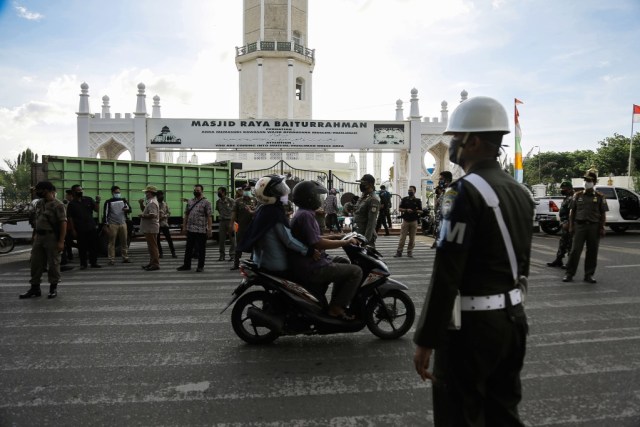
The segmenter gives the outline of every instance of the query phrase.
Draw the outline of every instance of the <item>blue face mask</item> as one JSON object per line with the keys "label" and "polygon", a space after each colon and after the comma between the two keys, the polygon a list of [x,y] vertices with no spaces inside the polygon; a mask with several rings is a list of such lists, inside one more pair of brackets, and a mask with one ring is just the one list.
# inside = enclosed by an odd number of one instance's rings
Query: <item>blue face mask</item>
{"label": "blue face mask", "polygon": [[114,198],[119,199],[121,198],[121,193],[115,193],[113,194]]}
{"label": "blue face mask", "polygon": [[249,197],[251,196],[251,191],[244,191],[243,194],[244,196]]}

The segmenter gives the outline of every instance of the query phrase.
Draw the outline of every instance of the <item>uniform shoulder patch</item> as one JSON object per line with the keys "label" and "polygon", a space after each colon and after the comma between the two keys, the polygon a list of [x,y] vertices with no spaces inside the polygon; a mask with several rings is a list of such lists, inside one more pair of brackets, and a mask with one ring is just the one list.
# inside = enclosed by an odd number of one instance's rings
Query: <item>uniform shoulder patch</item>
{"label": "uniform shoulder patch", "polygon": [[448,218],[450,213],[453,208],[454,202],[458,195],[457,188],[449,187],[443,196],[442,205],[442,213],[443,217]]}

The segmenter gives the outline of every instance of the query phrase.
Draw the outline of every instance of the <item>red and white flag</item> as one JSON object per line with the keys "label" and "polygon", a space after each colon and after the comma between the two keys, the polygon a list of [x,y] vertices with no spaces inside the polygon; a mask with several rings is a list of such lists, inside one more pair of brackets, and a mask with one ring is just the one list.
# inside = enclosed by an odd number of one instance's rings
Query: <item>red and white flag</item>
{"label": "red and white flag", "polygon": [[640,106],[634,104],[633,107],[633,122],[636,123],[640,122]]}

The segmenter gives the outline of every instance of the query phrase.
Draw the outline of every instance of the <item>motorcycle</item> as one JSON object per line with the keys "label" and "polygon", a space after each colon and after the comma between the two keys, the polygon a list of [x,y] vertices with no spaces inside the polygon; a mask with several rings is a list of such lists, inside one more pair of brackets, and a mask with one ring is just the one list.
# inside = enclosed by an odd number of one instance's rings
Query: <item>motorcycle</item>
{"label": "motorcycle", "polygon": [[430,206],[426,206],[422,212],[421,219],[421,228],[423,235],[429,236],[433,236],[435,232],[437,226],[436,221],[433,210]]}
{"label": "motorcycle", "polygon": [[15,245],[14,240],[9,233],[5,232],[2,227],[2,223],[0,223],[0,254],[8,253],[12,251]]}
{"label": "motorcycle", "polygon": [[[363,235],[354,232],[346,235],[342,239],[356,238],[361,246],[348,245],[343,248],[351,263],[362,268],[363,278],[359,288],[351,303],[347,313],[355,316],[355,320],[343,320],[332,317],[327,314],[328,303],[324,295],[320,296],[313,295],[302,286],[287,278],[277,276],[261,270],[251,261],[241,261],[240,272],[243,278],[239,286],[233,291],[231,299],[221,313],[235,303],[231,315],[232,326],[238,337],[250,344],[267,344],[284,335],[316,335],[357,332],[367,327],[371,333],[382,339],[397,339],[410,330],[415,318],[415,307],[410,297],[405,292],[409,287],[389,277],[390,273],[379,252],[374,248],[366,245],[367,241]],[[263,288],[245,294],[253,286]]]}

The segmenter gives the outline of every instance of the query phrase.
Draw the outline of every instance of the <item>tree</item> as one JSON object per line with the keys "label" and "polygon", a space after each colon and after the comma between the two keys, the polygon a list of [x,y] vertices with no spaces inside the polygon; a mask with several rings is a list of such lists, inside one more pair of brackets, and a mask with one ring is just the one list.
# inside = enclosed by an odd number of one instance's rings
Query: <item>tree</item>
{"label": "tree", "polygon": [[[608,137],[598,142],[599,146],[594,164],[599,171],[601,175],[612,175],[616,176],[627,175],[629,171],[629,160],[630,138],[615,133],[613,137]],[[640,133],[636,133],[634,137],[634,149],[632,153],[632,172],[640,170]]]}
{"label": "tree", "polygon": [[0,170],[0,186],[5,187],[3,191],[4,207],[11,207],[18,203],[29,202],[31,198],[31,167],[34,162],[37,162],[38,155],[33,153],[30,149],[27,149],[19,154],[16,161],[8,159],[3,160],[9,170]]}

